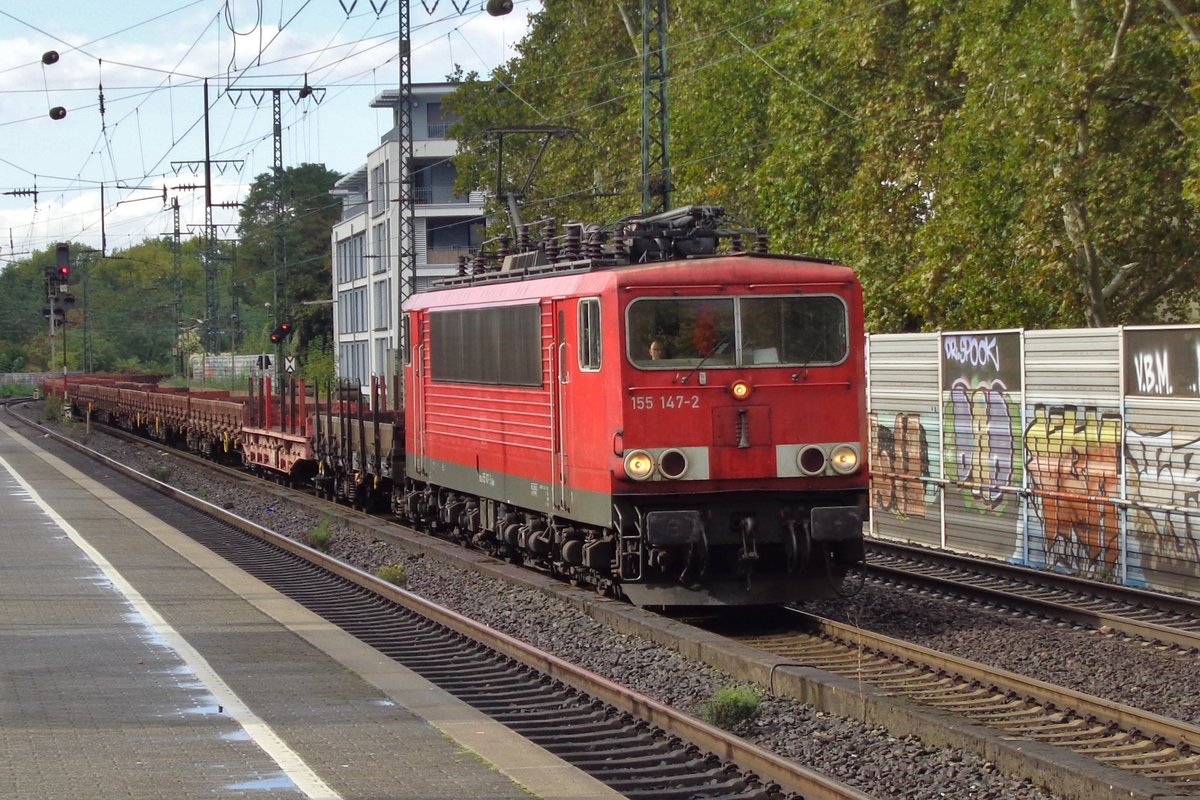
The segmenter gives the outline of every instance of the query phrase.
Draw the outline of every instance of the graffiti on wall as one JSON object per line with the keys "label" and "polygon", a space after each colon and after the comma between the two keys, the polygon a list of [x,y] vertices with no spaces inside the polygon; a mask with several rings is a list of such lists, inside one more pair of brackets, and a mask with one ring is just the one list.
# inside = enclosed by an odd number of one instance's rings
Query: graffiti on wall
{"label": "graffiti on wall", "polygon": [[879,424],[873,414],[871,425],[874,431],[872,458],[872,510],[885,511],[901,517],[925,517],[925,493],[929,487],[930,467],[928,441],[919,414],[897,413],[892,428]]}
{"label": "graffiti on wall", "polygon": [[1022,392],[1020,332],[1011,332],[943,334],[941,341],[941,372],[944,397],[946,478],[956,485],[967,508],[990,514],[1005,512],[1014,504],[1012,487],[1020,482],[1019,435],[1019,403],[1012,400]]}
{"label": "graffiti on wall", "polygon": [[1127,495],[1134,511],[1134,528],[1144,541],[1144,549],[1151,554],[1200,563],[1200,441],[1200,437],[1181,435],[1174,429],[1152,432],[1141,432],[1130,427],[1126,433]]}
{"label": "graffiti on wall", "polygon": [[1043,527],[1047,564],[1083,575],[1109,577],[1116,571],[1120,554],[1120,521],[1117,509],[1107,498],[1119,497],[1121,458],[1122,422],[1120,414],[1103,411],[1095,407],[1038,404],[1033,407],[1024,435],[1025,463],[1031,495],[1031,507]]}
{"label": "graffiti on wall", "polygon": [[1006,488],[1011,488],[1019,476],[1016,471],[1016,436],[1014,432],[1014,410],[1003,382],[997,379],[985,385],[971,387],[966,380],[958,379],[952,386],[946,411],[947,451],[947,477],[958,484],[968,506],[991,512],[999,510],[1012,495]]}
{"label": "graffiti on wall", "polygon": [[1128,329],[1124,331],[1125,392],[1127,396],[1191,398],[1200,397],[1200,330],[1193,328],[1176,329],[1151,328],[1147,329]]}

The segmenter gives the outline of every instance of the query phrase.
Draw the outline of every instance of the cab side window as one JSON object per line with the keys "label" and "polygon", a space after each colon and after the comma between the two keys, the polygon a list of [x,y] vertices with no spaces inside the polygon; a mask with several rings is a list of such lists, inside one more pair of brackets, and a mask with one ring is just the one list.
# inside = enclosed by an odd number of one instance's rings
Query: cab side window
{"label": "cab side window", "polygon": [[578,322],[579,340],[578,352],[579,356],[579,367],[581,371],[599,371],[601,367],[602,347],[599,298],[587,298],[580,301],[579,306],[579,318]]}

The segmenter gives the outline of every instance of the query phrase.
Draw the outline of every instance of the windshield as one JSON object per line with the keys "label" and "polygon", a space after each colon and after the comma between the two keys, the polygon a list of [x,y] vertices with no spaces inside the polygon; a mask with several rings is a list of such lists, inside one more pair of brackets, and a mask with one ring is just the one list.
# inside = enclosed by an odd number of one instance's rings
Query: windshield
{"label": "windshield", "polygon": [[841,363],[848,355],[847,312],[844,301],[833,295],[808,296],[754,296],[732,297],[643,298],[630,303],[627,313],[628,357],[633,364],[645,369],[695,367],[804,365]]}

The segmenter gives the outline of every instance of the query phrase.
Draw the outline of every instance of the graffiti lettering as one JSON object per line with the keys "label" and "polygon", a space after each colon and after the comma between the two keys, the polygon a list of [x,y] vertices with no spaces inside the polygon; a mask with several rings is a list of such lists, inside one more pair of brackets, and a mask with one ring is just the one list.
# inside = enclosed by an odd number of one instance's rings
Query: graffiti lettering
{"label": "graffiti lettering", "polygon": [[1135,508],[1135,528],[1147,541],[1143,551],[1163,556],[1184,557],[1191,562],[1200,559],[1200,533],[1195,512],[1200,508],[1200,438],[1176,440],[1174,430],[1143,434],[1131,428],[1127,432],[1125,456],[1129,466],[1127,493]]}
{"label": "graffiti lettering", "polygon": [[919,415],[902,413],[896,415],[894,429],[874,423],[872,463],[872,508],[903,516],[925,516],[924,496],[925,488],[921,479],[929,477],[929,458],[927,440]]}
{"label": "graffiti lettering", "polygon": [[959,379],[952,386],[947,412],[947,457],[953,459],[951,466],[953,473],[947,475],[962,485],[963,494],[989,511],[995,511],[1004,503],[1003,487],[1012,485],[1014,480],[1015,438],[1014,423],[1005,385],[997,380],[973,389],[965,380]]}
{"label": "graffiti lettering", "polygon": [[998,371],[1000,367],[1000,355],[996,336],[980,336],[964,334],[956,337],[947,335],[944,339],[944,351],[947,359],[956,363],[978,367],[983,366],[990,366]]}
{"label": "graffiti lettering", "polygon": [[1169,364],[1169,356],[1166,350],[1153,353],[1148,352],[1135,354],[1133,358],[1137,382],[1140,391],[1145,394],[1170,395],[1174,393],[1171,380]]}
{"label": "graffiti lettering", "polygon": [[1030,503],[1043,525],[1048,561],[1073,572],[1099,576],[1112,575],[1119,558],[1119,521],[1114,507],[1102,498],[1116,497],[1119,491],[1120,451],[1122,421],[1119,414],[1102,412],[1093,407],[1037,405],[1025,432],[1026,466],[1030,487],[1034,492]]}

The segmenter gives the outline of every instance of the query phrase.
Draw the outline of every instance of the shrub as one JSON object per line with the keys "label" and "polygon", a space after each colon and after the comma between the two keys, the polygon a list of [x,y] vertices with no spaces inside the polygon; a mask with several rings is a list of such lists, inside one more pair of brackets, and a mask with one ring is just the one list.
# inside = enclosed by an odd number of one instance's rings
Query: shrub
{"label": "shrub", "polygon": [[330,546],[332,542],[333,536],[331,522],[328,518],[324,518],[316,527],[306,533],[306,542],[309,546],[322,552],[328,552]]}
{"label": "shrub", "polygon": [[4,384],[0,384],[0,398],[29,397],[33,397],[35,388],[32,384],[16,383],[8,383]]}
{"label": "shrub", "polygon": [[407,579],[406,566],[402,563],[395,563],[388,566],[383,567],[377,571],[376,576],[383,580],[401,588],[406,588],[407,584]]}
{"label": "shrub", "polygon": [[724,687],[717,690],[702,707],[702,718],[711,725],[727,730],[732,730],[758,717],[761,695],[754,688],[743,686],[737,687]]}
{"label": "shrub", "polygon": [[147,470],[147,474],[154,479],[164,483],[168,483],[173,471],[170,465],[153,465]]}
{"label": "shrub", "polygon": [[64,405],[61,397],[51,395],[45,398],[43,408],[43,419],[48,422],[61,422],[63,418]]}

